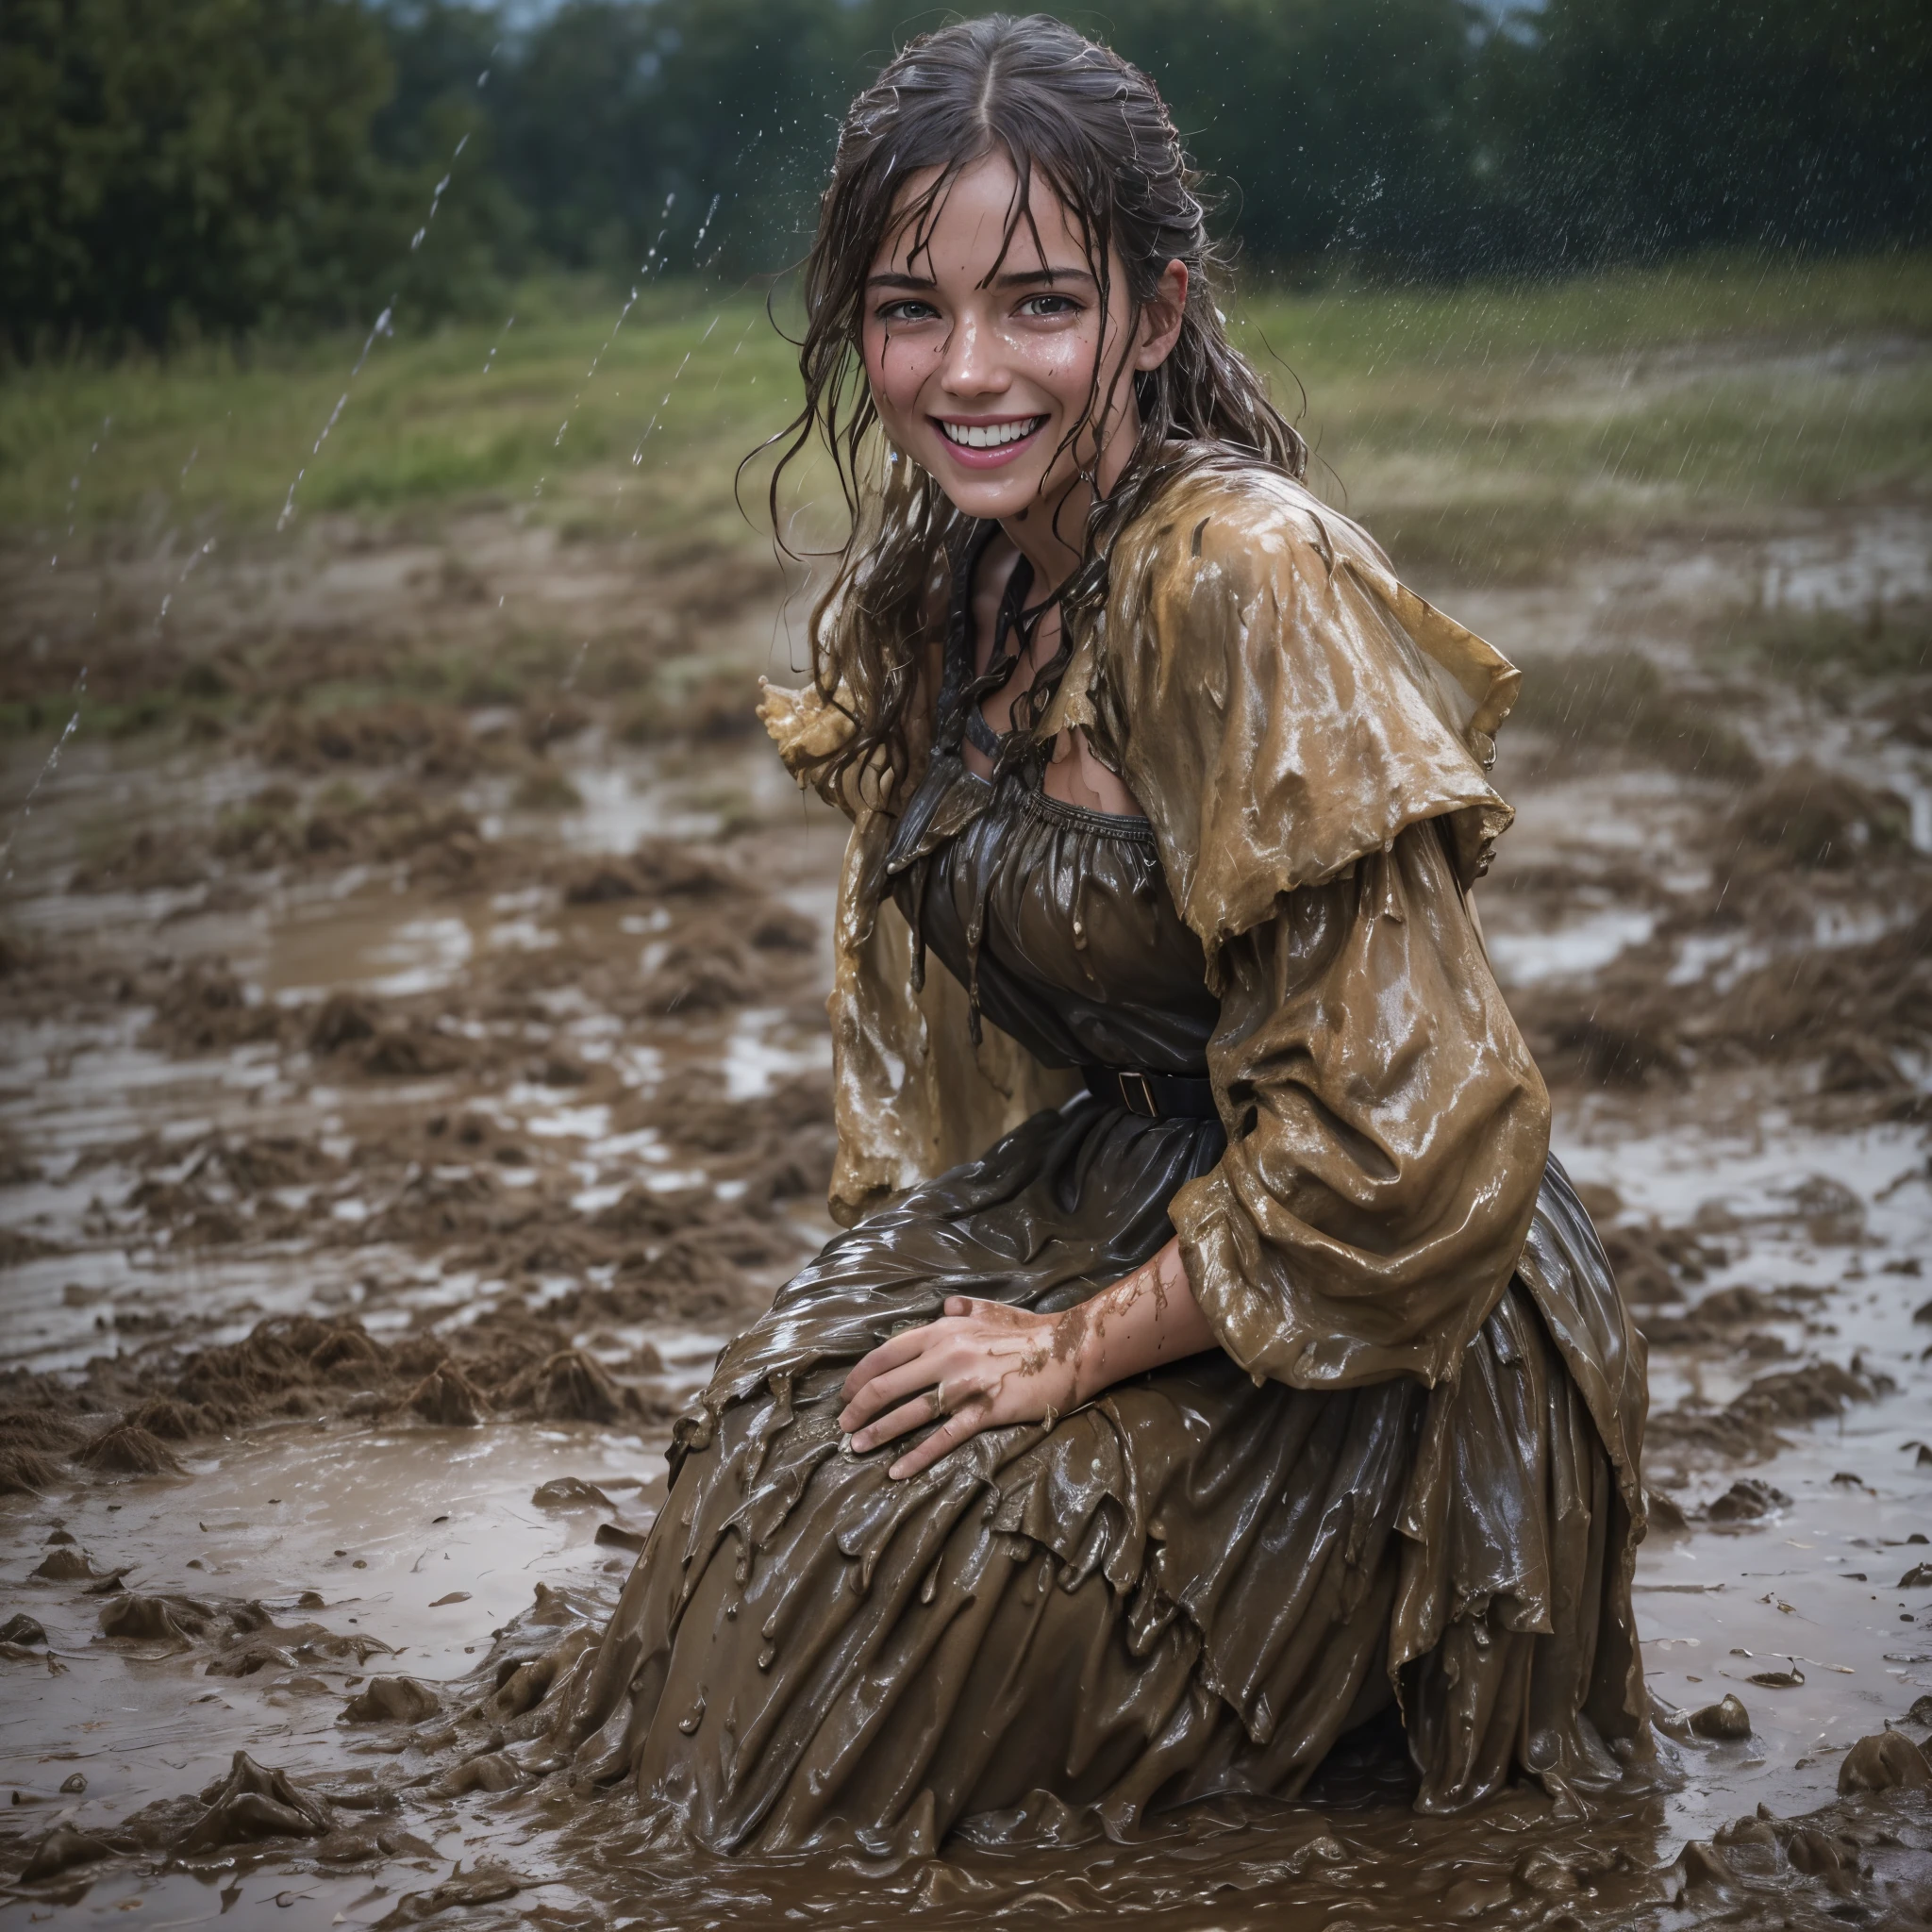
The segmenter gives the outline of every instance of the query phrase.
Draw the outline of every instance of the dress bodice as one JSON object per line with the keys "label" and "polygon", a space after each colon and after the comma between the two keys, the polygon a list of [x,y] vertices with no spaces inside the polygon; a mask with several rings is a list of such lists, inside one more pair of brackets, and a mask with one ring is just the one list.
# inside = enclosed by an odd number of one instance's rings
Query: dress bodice
{"label": "dress bodice", "polygon": [[[1033,758],[992,781],[967,770],[959,749],[984,692],[971,674],[970,577],[992,527],[985,526],[968,545],[957,575],[934,750],[924,779],[908,805],[887,863],[892,891],[917,939],[966,987],[974,1006],[1045,1065],[1101,1065],[1174,1075],[1200,1076],[1220,1005],[1205,987],[1203,950],[1176,913],[1149,822],[1063,803],[1042,790],[1043,761]],[[1004,608],[996,658],[1012,612]]]}

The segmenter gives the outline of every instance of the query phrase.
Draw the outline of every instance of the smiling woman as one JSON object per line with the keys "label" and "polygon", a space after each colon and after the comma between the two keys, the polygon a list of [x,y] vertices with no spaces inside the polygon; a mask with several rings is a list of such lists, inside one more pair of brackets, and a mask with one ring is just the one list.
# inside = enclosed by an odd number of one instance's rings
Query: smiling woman
{"label": "smiling woman", "polygon": [[822,432],[841,462],[854,518],[838,575],[814,616],[815,685],[763,706],[786,763],[852,816],[832,1002],[840,1141],[832,1207],[849,1225],[724,1353],[699,1409],[678,1424],[672,1490],[594,1661],[568,1700],[558,1742],[580,1777],[631,1780],[674,1827],[725,1850],[856,1840],[874,1851],[1138,1828],[1148,1812],[1219,1794],[1293,1795],[1345,1733],[1378,1722],[1405,1735],[1418,1807],[1454,1810],[1528,1774],[1566,1800],[1642,1773],[1649,1727],[1628,1592],[1641,1510],[1642,1357],[1588,1219],[1547,1149],[1548,1098],[1491,975],[1468,895],[1510,816],[1487,770],[1517,678],[1501,657],[1397,583],[1374,541],[1302,488],[1303,446],[1221,333],[1202,215],[1171,122],[1146,77],[1055,21],[991,17],[915,42],[851,109],[808,273],[807,404],[791,449]]}
{"label": "smiling woman", "polygon": [[[954,508],[980,522],[999,524],[1004,540],[980,566],[982,595],[996,604],[1011,584],[1057,589],[1079,564],[1092,504],[1109,495],[1130,459],[1141,427],[1130,375],[1158,370],[1173,352],[1185,317],[1189,270],[1179,259],[1166,264],[1147,303],[1133,305],[1123,275],[1095,276],[1071,210],[1055,195],[1031,196],[1005,151],[995,150],[951,178],[938,167],[914,175],[870,276],[860,342],[869,389],[886,438],[938,484]],[[1062,733],[1044,783],[1051,795],[1120,814],[1139,811],[1118,778],[1091,755],[1084,731]],[[992,730],[1008,730],[1039,671],[1058,656],[1061,615],[1051,597],[1022,619],[1027,647],[998,699]],[[975,743],[965,754],[984,776],[987,753]]]}

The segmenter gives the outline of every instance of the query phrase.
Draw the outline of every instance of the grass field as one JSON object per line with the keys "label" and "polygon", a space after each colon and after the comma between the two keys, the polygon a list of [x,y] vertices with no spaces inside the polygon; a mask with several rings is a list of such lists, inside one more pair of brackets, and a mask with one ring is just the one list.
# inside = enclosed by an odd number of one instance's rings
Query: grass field
{"label": "grass field", "polygon": [[[1778,508],[1920,497],[1932,479],[1932,255],[1805,263],[1725,258],[1550,283],[1485,283],[1446,290],[1243,291],[1231,305],[1232,330],[1310,434],[1321,489],[1371,520],[1403,563],[1476,578],[1533,575],[1573,544],[1639,535],[1665,521],[1746,519]],[[353,382],[360,337],[102,367],[84,360],[15,370],[0,381],[0,526],[57,546],[66,533],[220,525],[238,533],[274,527],[297,479],[293,514],[425,515],[483,499],[609,533],[638,528],[658,541],[750,539],[731,503],[735,465],[796,408],[796,367],[757,297],[674,284],[647,291],[613,332],[623,299],[596,288],[551,285],[526,290],[513,323],[375,340]]]}

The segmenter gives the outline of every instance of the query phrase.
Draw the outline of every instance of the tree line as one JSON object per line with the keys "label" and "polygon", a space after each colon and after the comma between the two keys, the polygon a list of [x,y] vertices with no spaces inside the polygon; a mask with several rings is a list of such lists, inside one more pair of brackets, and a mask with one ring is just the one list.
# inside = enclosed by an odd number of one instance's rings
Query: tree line
{"label": "tree line", "polygon": [[[496,307],[507,284],[534,270],[763,275],[796,258],[808,233],[842,106],[897,44],[954,14],[893,0],[570,0],[530,22],[492,6],[418,0],[8,0],[0,12],[0,335],[17,357],[78,341],[152,344],[365,320],[392,299],[402,325]],[[1504,271],[1557,272],[1720,244],[1836,249],[1927,238],[1932,14],[1919,0],[1551,0],[1501,11],[1465,0],[1116,0],[1063,12],[1156,76],[1249,265],[1307,276],[1337,270],[1438,278]]]}

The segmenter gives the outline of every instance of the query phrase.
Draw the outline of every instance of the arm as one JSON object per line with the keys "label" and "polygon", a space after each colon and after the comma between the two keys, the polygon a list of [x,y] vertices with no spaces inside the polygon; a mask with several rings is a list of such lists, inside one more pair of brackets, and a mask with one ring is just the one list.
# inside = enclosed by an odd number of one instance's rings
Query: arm
{"label": "arm", "polygon": [[950,1296],[940,1320],[894,1337],[863,1358],[847,1378],[840,1424],[859,1453],[938,1421],[941,1425],[891,1464],[888,1474],[898,1480],[917,1474],[984,1428],[1054,1420],[1131,1375],[1215,1346],[1215,1338],[1196,1305],[1175,1241],[1171,1240],[1148,1262],[1088,1301],[1058,1314],[1041,1314],[994,1302]]}
{"label": "arm", "polygon": [[1227,944],[1220,1024],[1208,1061],[1233,1131],[1221,1163],[1179,1191],[1168,1206],[1197,1301],[1222,1346],[1244,1370],[1301,1387],[1355,1387],[1404,1374],[1431,1385],[1455,1372],[1463,1348],[1505,1288],[1526,1238],[1547,1157],[1549,1100],[1485,959],[1435,825],[1414,825],[1341,878],[1292,893],[1274,918]]}

